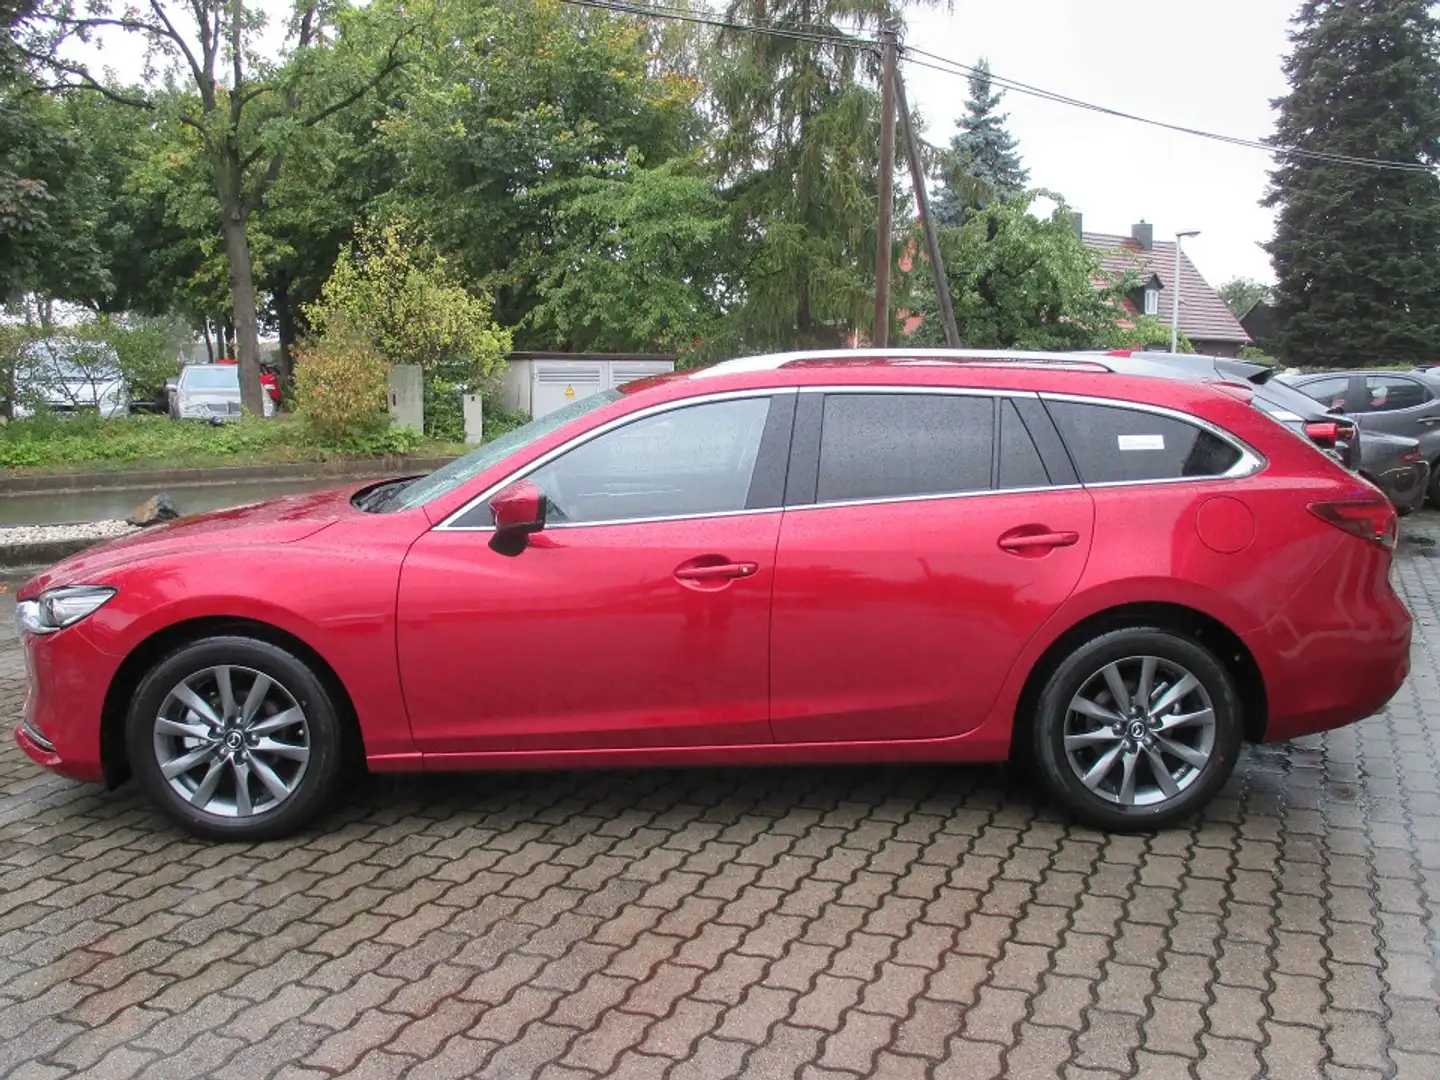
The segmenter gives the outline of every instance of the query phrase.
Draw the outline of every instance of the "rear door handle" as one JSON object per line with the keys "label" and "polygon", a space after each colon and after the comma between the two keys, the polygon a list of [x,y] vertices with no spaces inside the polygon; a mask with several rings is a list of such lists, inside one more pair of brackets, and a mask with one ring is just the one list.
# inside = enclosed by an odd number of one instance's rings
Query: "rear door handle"
{"label": "rear door handle", "polygon": [[1418,418],[1417,423],[1421,426],[1432,426],[1440,423],[1440,416],[1429,416],[1427,417]]}
{"label": "rear door handle", "polygon": [[683,581],[699,581],[703,582],[730,579],[745,578],[755,575],[758,570],[758,564],[751,562],[742,562],[738,563],[725,563],[714,565],[690,565],[677,568],[674,573],[675,577]]}
{"label": "rear door handle", "polygon": [[1022,551],[1073,546],[1079,542],[1080,537],[1078,532],[1070,531],[1049,532],[1002,536],[998,542],[1000,548],[1007,551]]}

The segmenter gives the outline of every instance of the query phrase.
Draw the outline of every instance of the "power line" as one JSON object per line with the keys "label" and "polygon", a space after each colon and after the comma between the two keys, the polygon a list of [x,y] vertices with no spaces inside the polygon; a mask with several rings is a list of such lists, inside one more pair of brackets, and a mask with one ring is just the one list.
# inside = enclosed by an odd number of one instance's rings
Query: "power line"
{"label": "power line", "polygon": [[[1245,148],[1261,150],[1275,156],[1296,156],[1355,166],[1406,171],[1431,172],[1433,167],[1420,163],[1371,158],[1282,146],[1198,129],[1141,116],[1067,96],[996,75],[991,71],[990,80],[1005,89],[1045,100],[1163,129]],[[979,69],[921,49],[905,48],[901,57],[909,64],[954,75],[971,75],[979,73]],[[930,64],[912,57],[923,56],[939,62]]]}
{"label": "power line", "polygon": [[[1225,144],[1261,151],[1273,157],[1296,157],[1380,170],[1432,172],[1434,167],[1421,163],[1371,158],[1271,144],[1144,117],[989,73],[991,80],[1006,90],[1063,105]],[[815,24],[782,25],[777,19],[766,27],[750,21],[729,18],[707,7],[700,11],[638,0],[562,0],[567,4],[634,16],[674,20],[721,28],[859,50],[878,51],[880,41],[854,33],[838,33]],[[903,46],[900,59],[909,65],[965,77],[978,73],[977,68],[922,49]]]}
{"label": "power line", "polygon": [[561,0],[569,5],[635,16],[666,19],[726,29],[739,30],[777,38],[806,41],[871,52],[880,45],[876,39],[824,31],[813,32],[784,28],[780,25],[761,26],[751,22],[730,19],[708,9],[708,16],[689,9],[643,4],[628,4],[612,0]]}

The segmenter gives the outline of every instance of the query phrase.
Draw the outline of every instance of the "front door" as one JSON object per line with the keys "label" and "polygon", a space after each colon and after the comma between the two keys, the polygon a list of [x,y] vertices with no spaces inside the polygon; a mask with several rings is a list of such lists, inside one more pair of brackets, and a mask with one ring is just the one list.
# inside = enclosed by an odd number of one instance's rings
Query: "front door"
{"label": "front door", "polygon": [[651,412],[577,443],[528,473],[550,501],[546,526],[519,551],[494,543],[483,505],[451,526],[434,529],[413,546],[402,571],[398,602],[398,648],[406,702],[417,744],[426,753],[694,746],[767,742],[769,611],[793,394],[733,397]]}
{"label": "front door", "polygon": [[[825,395],[813,475],[813,491],[800,491],[802,503],[787,509],[780,536],[772,633],[772,725],[778,742],[882,741],[952,737],[981,724],[1025,643],[1074,589],[1090,550],[1094,512],[1091,495],[1075,486],[1071,475],[1053,478],[1014,402],[985,396],[872,392]],[[805,402],[795,435],[798,448],[810,421]],[[1049,425],[1036,400],[1029,400],[1035,419]]]}

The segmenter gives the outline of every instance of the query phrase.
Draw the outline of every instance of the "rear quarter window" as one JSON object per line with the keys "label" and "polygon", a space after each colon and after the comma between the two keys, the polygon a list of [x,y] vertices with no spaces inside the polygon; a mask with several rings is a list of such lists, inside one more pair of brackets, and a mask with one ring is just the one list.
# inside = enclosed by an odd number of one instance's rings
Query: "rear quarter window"
{"label": "rear quarter window", "polygon": [[1224,475],[1241,460],[1241,452],[1229,442],[1200,427],[1176,418],[1125,407],[1058,401],[1045,402],[1068,449],[1083,484],[1156,481]]}

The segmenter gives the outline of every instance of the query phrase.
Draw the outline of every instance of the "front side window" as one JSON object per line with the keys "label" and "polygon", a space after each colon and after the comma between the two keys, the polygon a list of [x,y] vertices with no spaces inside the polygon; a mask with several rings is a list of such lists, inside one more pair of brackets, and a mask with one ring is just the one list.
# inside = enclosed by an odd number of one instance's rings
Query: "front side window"
{"label": "front side window", "polygon": [[959,395],[882,393],[827,394],[824,404],[816,501],[821,502],[845,501],[972,492],[991,488],[994,420],[994,399]]}
{"label": "front side window", "polygon": [[1345,376],[1312,380],[1299,385],[1299,388],[1308,396],[1324,405],[1326,408],[1343,412],[1353,411],[1353,407],[1347,400],[1350,378]]}
{"label": "front side window", "polygon": [[674,408],[610,430],[564,453],[528,476],[546,494],[549,504],[547,519],[552,524],[576,524],[723,513],[746,509],[770,408],[770,397],[752,397]]}
{"label": "front side window", "polygon": [[1208,431],[1180,419],[1128,408],[1061,401],[1045,402],[1068,449],[1083,484],[1166,480],[1224,475],[1241,460],[1241,453],[1235,446]]}
{"label": "front side window", "polygon": [[1411,379],[1389,376],[1371,376],[1366,378],[1366,391],[1360,407],[1354,411],[1376,412],[1401,410],[1418,407],[1431,401],[1431,394],[1421,383]]}
{"label": "front side window", "polygon": [[623,397],[622,391],[612,389],[581,398],[510,431],[423,477],[408,483],[391,494],[383,506],[384,510],[403,510],[420,506],[451,491],[509,457],[518,453],[566,425]]}

